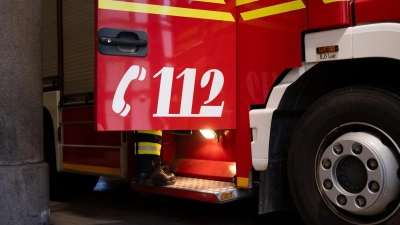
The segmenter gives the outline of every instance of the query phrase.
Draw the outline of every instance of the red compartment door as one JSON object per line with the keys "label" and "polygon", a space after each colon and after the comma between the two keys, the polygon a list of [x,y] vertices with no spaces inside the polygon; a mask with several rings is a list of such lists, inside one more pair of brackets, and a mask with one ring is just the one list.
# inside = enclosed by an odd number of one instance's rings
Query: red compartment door
{"label": "red compartment door", "polygon": [[96,125],[98,130],[141,130],[210,129],[236,129],[236,43],[235,0],[201,0],[179,1],[147,0],[97,0],[96,59]]}

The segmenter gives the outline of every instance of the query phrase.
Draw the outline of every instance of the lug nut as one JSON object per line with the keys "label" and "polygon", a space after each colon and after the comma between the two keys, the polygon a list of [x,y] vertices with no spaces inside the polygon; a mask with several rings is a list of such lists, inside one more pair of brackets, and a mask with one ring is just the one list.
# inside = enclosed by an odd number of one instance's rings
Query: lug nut
{"label": "lug nut", "polygon": [[342,206],[346,205],[347,201],[346,197],[343,195],[338,195],[337,200],[338,204]]}
{"label": "lug nut", "polygon": [[323,185],[325,189],[330,190],[332,189],[333,185],[332,181],[328,179],[326,179],[325,181],[324,179]]}
{"label": "lug nut", "polygon": [[379,191],[380,187],[379,183],[375,181],[371,181],[368,186],[370,190],[371,191],[375,193]]}
{"label": "lug nut", "polygon": [[340,155],[343,151],[343,146],[340,144],[338,144],[334,146],[333,149],[334,153],[338,155]]}
{"label": "lug nut", "polygon": [[357,196],[356,199],[356,205],[360,207],[364,207],[366,204],[366,199],[362,196]]}
{"label": "lug nut", "polygon": [[322,165],[324,169],[330,169],[331,165],[331,161],[329,159],[325,158],[324,160],[323,158]]}
{"label": "lug nut", "polygon": [[378,164],[377,160],[376,160],[372,158],[367,161],[367,165],[370,170],[374,170],[377,169],[378,165]]}
{"label": "lug nut", "polygon": [[352,149],[353,153],[358,155],[359,154],[362,152],[362,146],[358,143],[356,143],[352,145]]}

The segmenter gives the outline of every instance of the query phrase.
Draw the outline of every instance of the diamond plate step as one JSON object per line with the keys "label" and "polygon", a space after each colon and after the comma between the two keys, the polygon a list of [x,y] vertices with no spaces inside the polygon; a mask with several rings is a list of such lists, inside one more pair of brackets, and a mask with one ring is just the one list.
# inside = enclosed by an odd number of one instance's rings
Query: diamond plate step
{"label": "diamond plate step", "polygon": [[194,178],[177,176],[176,184],[161,187],[155,186],[150,186],[140,185],[133,183],[131,185],[134,190],[157,194],[165,195],[184,198],[202,201],[217,203],[222,203],[232,201],[243,198],[253,195],[253,189],[242,189],[236,188],[233,182],[228,182]]}

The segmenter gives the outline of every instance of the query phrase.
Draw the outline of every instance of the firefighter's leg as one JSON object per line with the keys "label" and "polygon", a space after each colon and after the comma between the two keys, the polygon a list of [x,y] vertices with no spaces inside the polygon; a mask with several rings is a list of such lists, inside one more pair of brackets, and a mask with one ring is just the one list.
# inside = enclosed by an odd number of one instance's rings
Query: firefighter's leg
{"label": "firefighter's leg", "polygon": [[173,185],[176,181],[176,178],[174,174],[172,173],[168,173],[163,169],[161,159],[159,155],[154,157],[153,161],[155,168],[155,169],[150,178],[150,184],[157,186]]}
{"label": "firefighter's leg", "polygon": [[176,180],[174,174],[165,172],[162,167],[162,163],[161,161],[160,154],[162,143],[162,132],[158,130],[152,131],[137,131],[136,136],[136,144],[138,164],[138,172],[137,176],[136,183],[141,184],[148,184],[155,185],[159,186],[170,185],[174,184]]}

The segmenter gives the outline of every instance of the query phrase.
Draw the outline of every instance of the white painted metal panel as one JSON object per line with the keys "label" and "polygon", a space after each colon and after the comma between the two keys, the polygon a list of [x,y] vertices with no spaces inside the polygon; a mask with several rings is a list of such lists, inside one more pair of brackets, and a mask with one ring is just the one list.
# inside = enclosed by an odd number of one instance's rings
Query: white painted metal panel
{"label": "white painted metal panel", "polygon": [[381,23],[377,24],[372,24],[355,27],[353,29],[353,44],[354,58],[379,57],[383,57],[396,59],[400,59],[400,24],[394,23]]}
{"label": "white painted metal panel", "polygon": [[[335,30],[318,32],[316,33],[312,33],[305,35],[305,54],[307,63],[344,59],[349,59],[353,58],[352,51],[352,28],[344,28]],[[330,46],[334,45],[338,45],[339,50],[336,54],[334,58],[329,58],[321,57],[321,54],[316,54],[316,49],[319,47]]]}

